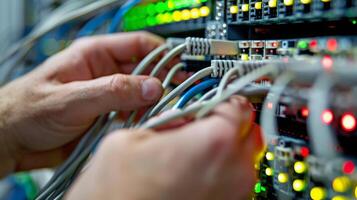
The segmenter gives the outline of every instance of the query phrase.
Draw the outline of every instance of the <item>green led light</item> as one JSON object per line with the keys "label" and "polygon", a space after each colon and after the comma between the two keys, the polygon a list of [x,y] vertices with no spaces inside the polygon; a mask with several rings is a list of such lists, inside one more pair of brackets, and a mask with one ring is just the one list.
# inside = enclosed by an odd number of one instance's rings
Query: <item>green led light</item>
{"label": "green led light", "polygon": [[256,182],[254,189],[256,194],[257,193],[261,193],[262,192],[261,188],[262,190],[261,184],[259,181],[257,184]]}
{"label": "green led light", "polygon": [[156,4],[155,7],[156,12],[161,13],[162,13],[166,10],[166,6],[165,3],[161,2],[160,2]]}
{"label": "green led light", "polygon": [[146,6],[146,10],[149,16],[150,15],[151,16],[156,14],[156,9],[154,4],[148,4],[150,5]]}
{"label": "green led light", "polygon": [[355,25],[357,24],[357,20],[355,19],[356,20],[352,20],[352,24]]}
{"label": "green led light", "polygon": [[304,40],[300,40],[298,43],[298,45],[297,45],[299,49],[307,49],[308,47],[308,42]]}

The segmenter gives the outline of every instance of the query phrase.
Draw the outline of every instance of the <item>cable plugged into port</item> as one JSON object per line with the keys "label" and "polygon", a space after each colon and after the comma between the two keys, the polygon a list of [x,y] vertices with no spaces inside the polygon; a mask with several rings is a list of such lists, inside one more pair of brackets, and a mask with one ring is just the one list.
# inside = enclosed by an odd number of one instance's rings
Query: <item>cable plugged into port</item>
{"label": "cable plugged into port", "polygon": [[209,39],[201,38],[196,38],[188,37],[190,38],[186,38],[185,45],[186,43],[186,53],[193,55],[222,55],[231,56],[238,55],[239,52],[237,43],[232,41],[222,40]]}

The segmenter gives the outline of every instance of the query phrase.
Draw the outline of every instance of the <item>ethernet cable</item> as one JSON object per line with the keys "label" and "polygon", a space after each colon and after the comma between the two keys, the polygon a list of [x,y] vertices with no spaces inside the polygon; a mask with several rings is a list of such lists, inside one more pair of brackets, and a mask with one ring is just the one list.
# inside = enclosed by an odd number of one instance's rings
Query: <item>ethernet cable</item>
{"label": "ethernet cable", "polygon": [[279,101],[284,91],[288,85],[293,79],[294,77],[292,73],[287,72],[276,79],[275,82],[270,91],[264,102],[262,109],[261,118],[261,124],[263,132],[264,139],[266,143],[267,143],[276,137],[278,132],[277,124],[276,119],[276,112],[279,105]]}
{"label": "ethernet cable", "polygon": [[79,31],[76,37],[78,38],[91,35],[94,34],[95,31],[107,21],[112,18],[114,14],[113,11],[109,11],[98,15],[87,22]]}
{"label": "ethernet cable", "polygon": [[198,112],[196,116],[197,118],[201,118],[208,114],[210,111],[220,103],[229,99],[232,95],[236,94],[240,91],[247,85],[252,82],[262,77],[267,76],[275,76],[279,73],[280,69],[281,68],[277,66],[277,64],[273,63],[275,64],[270,64],[261,68],[256,69],[242,77],[241,77],[232,83],[231,82],[231,87],[229,87],[224,91],[220,97],[211,99],[207,105]]}
{"label": "ethernet cable", "polygon": [[182,109],[195,95],[199,94],[208,89],[212,87],[213,87],[219,83],[219,79],[208,79],[194,86],[185,93],[180,99],[174,107],[174,109],[179,108],[177,109]]}
{"label": "ethernet cable", "polygon": [[[224,101],[228,100],[232,95],[237,94],[241,91],[248,85],[252,82],[264,76],[269,75],[275,75],[277,72],[276,66],[270,65],[266,66],[266,67],[258,69],[235,81],[229,85],[226,91],[222,94],[222,98],[218,99],[213,99],[205,101],[199,103],[195,103],[183,110],[179,110],[176,112],[171,114],[165,115],[166,116],[158,119],[159,120],[148,121],[139,126],[139,128],[155,128],[163,125],[172,121],[186,116],[195,114],[196,118],[200,118],[199,112],[209,106],[209,112],[212,105],[214,107]],[[259,89],[258,92],[261,93],[263,89]],[[255,92],[249,91],[253,94]],[[266,88],[264,90],[266,93]]]}
{"label": "ethernet cable", "polygon": [[141,2],[141,0],[128,0],[117,12],[113,18],[113,19],[109,27],[108,28],[108,33],[115,33],[117,30],[119,26],[122,19],[127,12],[132,8]]}
{"label": "ethernet cable", "polygon": [[165,51],[169,49],[169,44],[167,43],[164,44],[158,47],[148,54],[138,65],[134,70],[132,73],[132,75],[139,75],[143,73],[152,62],[156,59]]}
{"label": "ethernet cable", "polygon": [[162,85],[164,89],[167,89],[175,75],[176,75],[177,72],[183,69],[184,69],[185,65],[186,64],[180,63],[177,64],[171,68],[165,79],[166,80],[164,80]]}
{"label": "ethernet cable", "polygon": [[[308,128],[310,135],[310,140],[312,144],[312,147],[316,155],[327,158],[335,157],[337,154],[333,147],[337,146],[335,137],[329,127],[323,124],[321,120],[321,113],[328,108],[329,94],[330,90],[336,81],[331,77],[334,75],[323,73],[317,80],[313,86],[310,92],[310,97],[308,101],[308,107],[310,111],[310,116],[308,119]],[[324,137],[320,137],[321,132],[324,132]]]}

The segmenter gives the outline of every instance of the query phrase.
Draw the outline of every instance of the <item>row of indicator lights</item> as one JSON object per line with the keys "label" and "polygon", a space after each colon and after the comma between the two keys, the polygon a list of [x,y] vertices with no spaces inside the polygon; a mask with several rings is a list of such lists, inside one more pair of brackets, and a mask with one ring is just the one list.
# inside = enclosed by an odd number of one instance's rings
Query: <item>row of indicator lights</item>
{"label": "row of indicator lights", "polygon": [[[313,187],[310,192],[310,196],[312,200],[322,200],[327,198],[327,192],[325,188],[321,187]],[[330,199],[335,200],[345,200],[349,199],[349,198],[342,196],[335,196]],[[354,193],[355,198],[357,198],[357,188],[355,188]]]}
{"label": "row of indicator lights", "polygon": [[[346,132],[352,132],[356,130],[357,124],[357,120],[353,113],[344,113],[340,118],[340,122],[341,128]],[[321,114],[321,119],[324,124],[328,125],[332,123],[335,117],[332,111],[330,110],[324,110]],[[305,107],[300,110],[300,115],[305,118],[307,118],[309,115],[309,109]]]}
{"label": "row of indicator lights", "polygon": [[186,9],[181,11],[175,11],[171,13],[165,13],[159,14],[155,16],[147,17],[146,20],[141,19],[135,20],[127,20],[126,23],[127,21],[125,28],[128,29],[143,28],[147,26],[152,26],[170,23],[183,21],[205,17],[207,17],[210,13],[210,8],[206,6],[204,6],[200,8],[194,8],[190,10]]}
{"label": "row of indicator lights", "polygon": [[199,4],[207,2],[207,0],[169,0],[169,1],[154,3],[147,4],[138,6],[132,9],[128,12],[127,16],[137,16],[138,14],[145,15],[143,16],[148,15],[152,16],[159,13],[164,13],[164,12],[176,10],[199,5]]}
{"label": "row of indicator lights", "polygon": [[[276,8],[278,4],[278,0],[269,0],[268,5],[269,8]],[[233,14],[237,14],[239,11],[239,7],[235,5],[234,5],[230,7],[230,13]],[[294,0],[284,0],[283,2],[285,6],[293,6],[294,4]],[[241,7],[242,12],[248,12],[249,10],[249,4],[242,4]],[[254,4],[254,8],[257,10],[261,10],[262,8],[262,2],[257,2]],[[313,1],[311,0],[300,0],[301,3],[305,5],[309,4]],[[325,3],[327,2],[330,2],[330,0],[320,0]]]}
{"label": "row of indicator lights", "polygon": [[[311,41],[305,40],[300,40],[297,45],[298,48],[302,50],[306,50],[310,49],[311,50],[315,50],[319,48],[319,41],[317,40],[309,40]],[[338,46],[339,46],[338,42],[335,38],[331,38],[325,41],[327,42],[323,45],[328,51],[334,52],[338,50]]]}

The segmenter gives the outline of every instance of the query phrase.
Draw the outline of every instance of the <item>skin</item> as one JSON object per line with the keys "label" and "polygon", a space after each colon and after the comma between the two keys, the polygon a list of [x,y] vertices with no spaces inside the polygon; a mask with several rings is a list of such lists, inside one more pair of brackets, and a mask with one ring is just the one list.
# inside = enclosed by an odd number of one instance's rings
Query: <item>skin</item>
{"label": "skin", "polygon": [[[63,162],[68,156],[82,136],[98,116],[113,110],[117,110],[124,121],[128,111],[146,108],[159,100],[163,93],[160,80],[146,76],[127,76],[145,55],[164,42],[162,38],[143,32],[138,32],[80,39],[68,48],[48,60],[31,73],[12,82],[0,89],[0,156],[2,163],[0,167],[0,176],[5,176],[13,172],[55,166]],[[243,97],[234,97],[228,102],[221,105],[207,118],[190,123],[186,119],[156,130],[130,130],[118,131],[105,138],[87,169],[67,194],[67,199],[220,199],[245,199],[249,194],[254,181],[253,165],[255,156],[261,147],[259,129],[253,125],[253,115],[248,102]],[[175,78],[179,81],[187,76],[181,73]],[[164,69],[159,78],[164,77],[168,69]]]}

